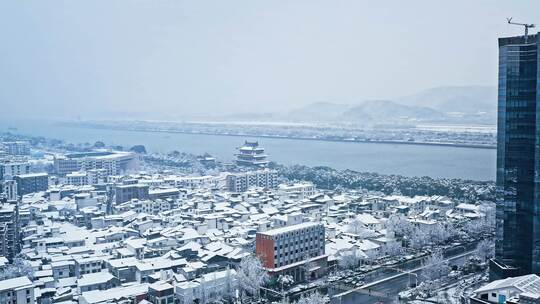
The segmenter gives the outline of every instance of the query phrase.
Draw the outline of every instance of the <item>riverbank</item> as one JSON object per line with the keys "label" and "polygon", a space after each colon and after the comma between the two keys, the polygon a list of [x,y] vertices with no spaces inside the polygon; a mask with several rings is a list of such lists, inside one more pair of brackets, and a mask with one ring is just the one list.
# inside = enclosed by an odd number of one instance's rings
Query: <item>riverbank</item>
{"label": "riverbank", "polygon": [[245,140],[258,140],[260,145],[264,148],[269,160],[283,165],[304,165],[313,167],[324,166],[341,170],[353,170],[359,172],[372,172],[389,175],[400,175],[412,177],[428,176],[435,178],[454,178],[480,181],[495,180],[496,149],[482,149],[451,146],[366,142],[303,140],[280,137],[269,138],[246,135],[226,136],[181,133],[149,132],[107,129],[73,127],[66,124],[59,124],[55,121],[43,121],[21,120],[22,121],[0,121],[0,129],[25,135],[38,137],[55,138],[82,147],[101,141],[110,146],[119,146],[130,147],[140,144],[144,144],[148,153],[167,153],[173,151],[180,151],[196,155],[208,153],[223,162],[231,162],[235,159],[236,148],[242,145]]}
{"label": "riverbank", "polygon": [[284,139],[298,140],[315,141],[332,142],[361,143],[410,145],[433,146],[480,149],[496,149],[496,145],[482,144],[477,144],[446,142],[415,141],[403,140],[385,140],[369,139],[371,140],[348,138],[327,138],[315,137],[293,136],[286,136],[266,134],[229,133],[217,132],[190,131],[163,129],[154,129],[131,127],[119,127],[77,124],[70,124],[68,125],[71,127],[94,129],[137,132],[160,133],[182,134],[195,135],[225,136],[234,137],[256,137],[261,138]]}

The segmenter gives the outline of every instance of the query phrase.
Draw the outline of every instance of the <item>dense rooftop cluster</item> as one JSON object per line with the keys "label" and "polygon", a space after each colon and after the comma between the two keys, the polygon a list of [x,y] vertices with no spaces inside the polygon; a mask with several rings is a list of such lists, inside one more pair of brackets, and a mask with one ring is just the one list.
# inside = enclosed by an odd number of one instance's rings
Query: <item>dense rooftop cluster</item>
{"label": "dense rooftop cluster", "polygon": [[[321,287],[328,283],[329,274],[335,276],[345,269],[368,271],[382,265],[398,263],[405,257],[420,257],[428,255],[436,248],[446,250],[456,243],[473,242],[492,234],[493,206],[479,201],[466,203],[458,196],[435,195],[437,190],[425,195],[404,195],[406,177],[392,192],[380,186],[393,178],[362,175],[323,168],[289,167],[276,166],[277,170],[221,164],[208,155],[197,157],[176,153],[149,158],[133,152],[117,152],[105,146],[74,154],[56,145],[48,149],[45,141],[36,146],[22,141],[22,146],[2,154],[2,203],[0,209],[0,230],[4,235],[0,260],[0,299],[23,299],[29,303],[129,303],[143,300],[152,303],[208,303],[241,299],[246,303],[261,298],[278,300],[285,295],[295,297],[295,289],[309,282]],[[196,162],[200,168],[199,174],[175,169]],[[344,186],[330,190],[322,185],[328,183]],[[419,187],[428,180],[421,179],[414,187]],[[354,181],[344,185],[345,179],[353,177]]]}

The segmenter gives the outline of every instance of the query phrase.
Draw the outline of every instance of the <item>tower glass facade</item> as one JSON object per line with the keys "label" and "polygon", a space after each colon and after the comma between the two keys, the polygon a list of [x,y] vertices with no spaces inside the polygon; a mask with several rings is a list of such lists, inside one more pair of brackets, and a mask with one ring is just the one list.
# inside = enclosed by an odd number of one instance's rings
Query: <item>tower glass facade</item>
{"label": "tower glass facade", "polygon": [[539,70],[538,35],[531,35],[527,40],[522,36],[499,39],[498,143],[497,152],[497,210],[496,255],[490,266],[492,280],[534,272],[540,275],[540,114],[540,94],[540,83],[538,79]]}

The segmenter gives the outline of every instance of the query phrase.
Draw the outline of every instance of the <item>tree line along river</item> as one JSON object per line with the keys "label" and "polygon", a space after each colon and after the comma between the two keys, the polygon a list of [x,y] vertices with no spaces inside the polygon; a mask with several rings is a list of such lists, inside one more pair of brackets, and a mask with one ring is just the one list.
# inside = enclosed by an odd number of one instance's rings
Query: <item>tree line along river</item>
{"label": "tree line along river", "polygon": [[338,169],[348,169],[364,172],[376,172],[382,174],[395,174],[409,176],[423,176],[480,180],[495,180],[496,149],[423,145],[412,145],[392,143],[369,143],[322,141],[279,138],[234,137],[218,135],[171,133],[81,128],[67,127],[48,122],[39,121],[9,122],[3,121],[0,125],[0,131],[7,131],[9,126],[11,132],[35,136],[60,139],[73,143],[93,143],[99,140],[111,145],[131,146],[137,144],[145,145],[148,152],[169,152],[174,150],[196,154],[208,153],[224,161],[231,161],[234,157],[236,147],[240,146],[245,139],[258,140],[261,146],[265,148],[270,160],[283,164],[301,164],[311,166],[327,166]]}

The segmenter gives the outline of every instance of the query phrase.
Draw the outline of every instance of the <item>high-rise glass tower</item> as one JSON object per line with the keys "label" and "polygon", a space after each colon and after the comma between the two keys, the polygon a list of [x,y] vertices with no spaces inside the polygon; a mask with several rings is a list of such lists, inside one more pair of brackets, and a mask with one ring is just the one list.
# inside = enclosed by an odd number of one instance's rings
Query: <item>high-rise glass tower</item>
{"label": "high-rise glass tower", "polygon": [[496,250],[495,259],[490,262],[491,280],[529,273],[540,273],[540,84],[538,76],[540,73],[538,45],[539,35],[499,38],[498,122],[497,169],[496,179],[497,191],[497,209]]}

